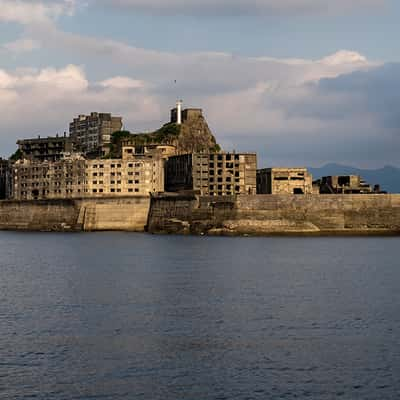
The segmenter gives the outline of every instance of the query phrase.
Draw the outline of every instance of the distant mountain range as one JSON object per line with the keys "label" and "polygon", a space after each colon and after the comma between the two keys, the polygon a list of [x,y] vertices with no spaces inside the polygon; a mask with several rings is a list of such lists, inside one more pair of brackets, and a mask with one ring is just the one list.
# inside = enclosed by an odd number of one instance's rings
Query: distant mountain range
{"label": "distant mountain range", "polygon": [[400,193],[400,169],[392,166],[386,166],[380,169],[375,170],[361,169],[343,165],[331,163],[319,168],[308,168],[312,174],[314,180],[315,180],[323,176],[336,175],[359,175],[366,181],[373,186],[376,184],[380,184],[382,190],[388,191],[390,193]]}

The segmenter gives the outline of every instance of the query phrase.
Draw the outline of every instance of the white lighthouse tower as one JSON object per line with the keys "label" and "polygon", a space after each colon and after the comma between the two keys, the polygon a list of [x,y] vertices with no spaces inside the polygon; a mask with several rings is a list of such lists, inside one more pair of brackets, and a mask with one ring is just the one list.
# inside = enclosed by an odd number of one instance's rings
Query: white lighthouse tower
{"label": "white lighthouse tower", "polygon": [[182,108],[183,102],[182,100],[178,100],[176,104],[177,114],[177,124],[180,125],[182,124]]}

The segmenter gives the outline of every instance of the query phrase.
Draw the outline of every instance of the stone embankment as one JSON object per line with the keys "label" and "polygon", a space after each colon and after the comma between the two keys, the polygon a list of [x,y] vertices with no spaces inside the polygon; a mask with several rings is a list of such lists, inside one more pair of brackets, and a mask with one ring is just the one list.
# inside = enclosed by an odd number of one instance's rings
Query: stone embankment
{"label": "stone embankment", "polygon": [[149,212],[150,199],[147,197],[121,198],[66,199],[31,201],[0,201],[0,230],[21,230],[44,231],[95,231],[118,230],[144,232]]}
{"label": "stone embankment", "polygon": [[363,234],[400,235],[400,195],[257,195],[230,197],[202,197],[191,195],[165,195],[151,197],[131,197],[51,200],[41,201],[0,201],[0,229],[7,230],[62,231],[95,231],[114,230],[144,232],[146,229],[152,233],[203,234],[214,235],[301,235]]}
{"label": "stone embankment", "polygon": [[205,197],[165,195],[152,198],[147,231],[154,233],[202,234],[215,235],[318,235],[349,234],[356,235],[363,234],[384,235],[389,234],[400,235],[400,195],[261,195],[229,197]]}

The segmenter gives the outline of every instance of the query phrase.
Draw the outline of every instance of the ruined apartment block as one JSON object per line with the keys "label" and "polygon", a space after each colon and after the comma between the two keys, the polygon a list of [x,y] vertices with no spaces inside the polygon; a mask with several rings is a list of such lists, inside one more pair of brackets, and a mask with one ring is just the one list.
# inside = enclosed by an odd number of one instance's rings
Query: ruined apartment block
{"label": "ruined apartment block", "polygon": [[56,162],[37,162],[29,160],[21,160],[13,165],[13,199],[18,200],[29,200],[52,199],[110,196],[147,196],[151,193],[164,191],[164,175],[163,171],[164,159],[132,155],[131,157],[127,156],[122,159],[103,159],[87,160],[80,156],[69,157]]}
{"label": "ruined apartment block", "polygon": [[13,200],[20,200],[59,199],[78,197],[84,196],[85,190],[85,160],[80,156],[75,158],[70,158],[57,161],[44,161],[44,162],[28,160],[26,159],[17,161],[13,166]]}
{"label": "ruined apartment block", "polygon": [[[314,185],[318,188],[321,194],[369,194],[375,192],[371,185],[364,181],[360,176],[354,175],[345,175],[343,176],[327,176],[323,177],[315,182],[314,181]],[[375,189],[375,191],[379,191],[379,189]]]}
{"label": "ruined apartment block", "polygon": [[11,177],[12,169],[11,170],[12,165],[10,161],[8,160],[2,159],[0,156],[0,199],[5,199],[9,198],[12,190],[12,181]]}
{"label": "ruined apartment block", "polygon": [[70,125],[69,132],[75,146],[75,150],[83,153],[87,155],[103,156],[108,154],[110,149],[111,137],[113,133],[122,129],[122,117],[113,116],[109,113],[101,113],[93,112],[89,115],[80,115],[71,122]]}
{"label": "ruined apartment block", "polygon": [[64,134],[64,136],[44,137],[33,138],[33,139],[18,140],[17,144],[23,158],[31,160],[44,161],[56,161],[61,159],[64,153],[71,153],[73,150],[72,140]]}
{"label": "ruined apartment block", "polygon": [[306,168],[267,168],[265,169],[261,169],[257,171],[257,194],[313,194],[312,175],[307,170]]}
{"label": "ruined apartment block", "polygon": [[256,181],[257,157],[255,153],[242,153],[238,154],[234,153],[196,153],[174,156],[169,158],[166,165],[166,190],[171,192],[184,191],[186,190],[195,191],[201,195],[220,196],[242,194],[256,194]]}
{"label": "ruined apartment block", "polygon": [[144,156],[133,156],[129,158],[100,160],[87,160],[86,166],[87,176],[87,183],[86,194],[89,196],[127,196],[140,195],[145,196],[150,194],[164,191],[164,160],[157,158],[148,158]]}

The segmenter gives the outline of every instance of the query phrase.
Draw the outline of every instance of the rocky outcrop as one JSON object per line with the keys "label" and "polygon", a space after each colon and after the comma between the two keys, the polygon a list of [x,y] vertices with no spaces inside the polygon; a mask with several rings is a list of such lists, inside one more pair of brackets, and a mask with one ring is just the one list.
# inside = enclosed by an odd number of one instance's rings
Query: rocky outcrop
{"label": "rocky outcrop", "polygon": [[126,131],[113,133],[113,143],[111,153],[115,153],[117,156],[121,156],[121,147],[123,143],[132,145],[137,147],[149,145],[170,145],[175,146],[177,154],[188,153],[193,153],[207,151],[219,151],[220,148],[216,141],[215,137],[211,131],[205,118],[200,110],[192,110],[186,114],[181,126],[172,122],[164,125],[159,129],[153,132],[146,133],[132,134]]}

